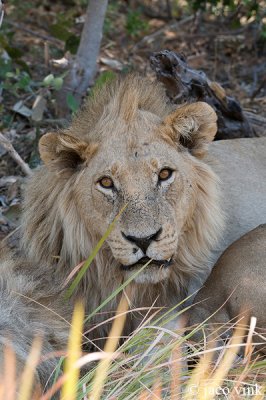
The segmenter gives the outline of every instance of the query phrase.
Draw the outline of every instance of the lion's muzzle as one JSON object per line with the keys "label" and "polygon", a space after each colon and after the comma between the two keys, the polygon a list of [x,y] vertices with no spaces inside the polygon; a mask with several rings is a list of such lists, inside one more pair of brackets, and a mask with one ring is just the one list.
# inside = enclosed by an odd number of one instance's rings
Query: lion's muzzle
{"label": "lion's muzzle", "polygon": [[157,240],[162,231],[162,228],[161,228],[156,232],[146,237],[139,237],[128,235],[126,235],[122,232],[121,232],[123,237],[127,240],[138,246],[143,252],[145,254],[148,248],[152,242]]}
{"label": "lion's muzzle", "polygon": [[127,271],[138,267],[143,265],[148,264],[147,266],[148,268],[151,267],[168,268],[172,263],[172,258],[171,258],[167,260],[156,260],[150,259],[150,258],[145,256],[145,257],[142,258],[135,263],[130,265],[121,265],[121,269]]}

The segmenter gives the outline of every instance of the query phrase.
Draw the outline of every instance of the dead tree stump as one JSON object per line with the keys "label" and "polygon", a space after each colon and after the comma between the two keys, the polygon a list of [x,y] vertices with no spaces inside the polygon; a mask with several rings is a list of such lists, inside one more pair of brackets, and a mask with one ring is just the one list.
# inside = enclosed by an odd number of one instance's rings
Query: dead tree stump
{"label": "dead tree stump", "polygon": [[218,117],[218,129],[215,140],[261,136],[265,136],[265,118],[261,117],[256,118],[256,114],[249,113],[245,113],[240,104],[235,98],[226,95],[225,90],[216,82],[210,81],[204,72],[193,69],[188,66],[184,57],[172,51],[165,50],[154,54],[150,57],[151,67],[155,72],[159,81],[165,85],[168,97],[175,104],[191,103],[198,101],[204,101],[211,105],[216,112]]}

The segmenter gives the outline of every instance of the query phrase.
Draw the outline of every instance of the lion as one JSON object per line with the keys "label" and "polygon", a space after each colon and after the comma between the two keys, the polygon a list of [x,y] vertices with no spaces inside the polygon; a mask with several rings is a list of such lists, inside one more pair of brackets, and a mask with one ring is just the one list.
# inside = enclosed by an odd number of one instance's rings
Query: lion
{"label": "lion", "polygon": [[[127,207],[107,241],[106,246],[95,261],[97,265],[103,264],[101,270],[105,279],[113,280],[113,288],[117,283],[114,278],[121,280],[121,269],[112,264],[124,265],[123,277],[127,275],[134,269],[128,267],[140,260],[145,261],[152,258],[156,261],[178,262],[178,268],[153,268],[154,262],[134,280],[142,283],[146,279],[156,284],[169,274],[177,273],[181,291],[192,275],[199,275],[207,269],[210,250],[217,250],[217,257],[232,242],[250,229],[266,219],[266,208],[264,200],[265,185],[257,183],[265,181],[265,138],[211,143],[210,153],[214,159],[208,158],[207,149],[216,134],[216,115],[208,104],[199,102],[175,109],[167,101],[164,90],[160,85],[137,76],[130,76],[125,79],[114,82],[99,91],[75,119],[71,127],[61,134],[49,133],[40,139],[40,153],[45,165],[30,182],[26,191],[22,239],[23,249],[34,262],[47,261],[47,254],[52,254],[51,264],[55,265],[55,258],[60,258],[56,265],[57,275],[61,270],[64,278],[73,267],[85,259],[115,217],[127,202]],[[168,174],[156,187],[149,185],[154,181],[155,168],[161,168],[161,173]],[[222,237],[223,245],[217,240],[223,229],[223,204],[229,217],[226,224],[226,238]],[[144,251],[133,240],[153,238],[143,260]],[[85,188],[91,184],[98,165],[101,165],[101,176],[87,192]],[[163,188],[170,184],[175,199],[163,198]],[[120,193],[116,187],[102,187],[114,183],[112,179],[113,174],[119,182]],[[238,162],[238,176],[227,172]],[[120,271],[109,279],[108,270]],[[141,169],[149,158],[153,165]],[[172,163],[173,167],[162,168],[163,159],[166,165]],[[221,202],[219,188],[224,185],[222,196]],[[243,211],[239,211],[239,197]],[[108,174],[104,175],[104,164]],[[153,274],[147,272],[152,268]]]}
{"label": "lion", "polygon": [[[57,133],[47,133],[40,139],[39,148],[43,165],[36,170],[26,186],[21,231],[21,257],[26,259],[26,270],[19,260],[6,261],[12,264],[10,276],[2,275],[12,288],[12,279],[20,281],[15,291],[33,299],[31,307],[39,311],[37,330],[29,317],[26,318],[28,330],[31,329],[30,342],[33,334],[43,332],[44,348],[65,346],[68,324],[58,319],[58,313],[69,321],[73,305],[77,299],[81,299],[89,315],[118,287],[132,277],[130,305],[132,309],[155,306],[167,309],[176,305],[186,297],[190,280],[207,274],[217,255],[226,244],[223,237],[224,223],[223,205],[231,201],[230,208],[238,209],[240,180],[231,171],[236,159],[242,169],[242,163],[253,163],[258,172],[255,178],[253,168],[242,171],[249,183],[242,195],[244,213],[236,212],[238,231],[232,230],[231,237],[255,226],[266,214],[264,200],[266,189],[261,187],[254,199],[246,195],[263,178],[259,166],[266,148],[266,140],[237,141],[238,151],[230,144],[211,144],[217,131],[217,116],[208,104],[201,102],[176,107],[168,103],[163,86],[136,75],[131,76],[113,81],[93,94],[68,129]],[[71,271],[88,257],[116,216],[116,222],[104,245],[100,250],[70,300],[69,310],[65,311],[61,300],[64,296],[63,286]],[[101,348],[104,342],[100,340],[108,335],[110,325],[102,322],[117,309],[119,294],[97,313],[84,328],[90,331],[88,341],[90,350]],[[124,335],[129,335],[138,325],[141,319],[140,313],[131,313],[126,324]],[[41,364],[37,372],[43,382],[51,375],[51,368]],[[17,332],[16,319],[20,317],[14,311],[9,331]],[[27,351],[18,352],[15,341],[14,346],[19,357],[25,359]],[[221,187],[220,180],[229,175],[228,184]],[[249,218],[251,207],[261,210]],[[215,172],[221,165],[225,168],[219,177]],[[208,154],[208,147],[213,150],[214,160]],[[9,293],[11,303],[18,294]],[[49,318],[42,310],[52,309]],[[54,325],[62,327],[52,332]],[[23,339],[28,334],[22,329]],[[230,159],[223,163],[224,156]],[[46,323],[50,329],[46,333]]]}
{"label": "lion", "polygon": [[[97,94],[74,120],[70,128],[62,133],[48,133],[40,139],[39,149],[44,165],[36,172],[26,188],[22,226],[22,248],[33,265],[50,264],[49,273],[64,282],[73,268],[87,258],[110,224],[122,209],[126,206],[107,239],[104,248],[99,252],[74,297],[81,295],[86,301],[87,310],[93,310],[138,269],[148,262],[148,266],[134,278],[134,298],[131,302],[137,307],[151,306],[157,298],[156,306],[175,305],[184,298],[190,278],[208,269],[210,251],[215,247],[223,228],[223,216],[220,205],[218,179],[211,167],[204,159],[208,145],[213,139],[217,130],[216,114],[208,104],[200,102],[175,109],[168,104],[162,86],[136,76],[130,76],[126,79],[116,81]],[[107,309],[116,310],[117,302],[116,298]]]}
{"label": "lion", "polygon": [[[266,305],[266,289],[264,284],[266,277],[266,224],[263,224],[243,236],[232,244],[223,254],[219,259],[203,287],[197,294],[194,300],[194,303],[190,310],[188,326],[196,326],[206,321],[211,330],[215,328],[217,338],[218,333],[221,338],[227,339],[231,331],[231,327],[235,325],[237,321],[249,323],[250,316],[257,317],[256,330],[258,334],[253,337],[253,343],[260,343],[259,350],[266,355],[266,341],[265,337],[266,327],[266,317],[265,313]],[[199,341],[202,339],[202,330],[198,330],[192,338]]]}

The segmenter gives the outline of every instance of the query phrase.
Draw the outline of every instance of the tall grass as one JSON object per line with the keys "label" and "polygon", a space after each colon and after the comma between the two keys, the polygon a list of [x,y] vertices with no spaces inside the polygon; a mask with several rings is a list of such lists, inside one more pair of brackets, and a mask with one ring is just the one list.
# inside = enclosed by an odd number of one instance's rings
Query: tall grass
{"label": "tall grass", "polygon": [[[134,310],[130,309],[128,300],[130,296],[132,280],[148,265],[146,264],[119,287],[95,310],[85,317],[83,306],[78,303],[74,310],[66,358],[60,358],[57,369],[54,374],[54,384],[43,394],[34,380],[36,368],[40,360],[42,340],[36,337],[21,376],[17,376],[16,367],[17,360],[11,346],[5,347],[3,368],[0,372],[0,400],[47,400],[56,398],[62,400],[142,400],[146,399],[189,400],[210,400],[218,398],[228,398],[232,400],[247,398],[255,400],[264,398],[264,384],[266,380],[266,360],[259,359],[254,352],[253,334],[256,333],[256,322],[253,317],[249,326],[234,322],[234,333],[228,344],[222,344],[214,330],[210,336],[206,329],[203,343],[193,343],[193,333],[198,330],[203,330],[207,327],[208,321],[204,321],[200,326],[192,328],[189,334],[183,324],[182,314],[187,310],[177,311],[184,301],[172,309],[163,313],[157,308],[151,308]],[[99,312],[110,301],[122,291],[122,296],[116,314],[113,318],[112,326],[103,351],[85,354],[82,353],[83,323]],[[112,229],[116,219],[84,264],[76,267],[70,278],[76,275],[67,292],[67,296],[71,295]],[[143,321],[131,335],[120,340],[129,313],[144,313]],[[193,368],[187,369],[188,361],[198,358],[198,362]],[[236,357],[240,348],[245,349],[243,357]],[[173,324],[178,316],[179,323]],[[171,321],[174,328],[168,328]],[[59,373],[63,365],[63,374]]]}
{"label": "tall grass", "polygon": [[[81,305],[77,304],[73,317],[63,375],[59,377],[52,387],[46,393],[41,395],[37,388],[33,386],[34,371],[40,359],[41,339],[37,338],[34,342],[28,359],[21,377],[15,377],[15,358],[11,348],[7,347],[5,357],[5,368],[0,380],[0,400],[29,400],[36,399],[47,400],[52,398],[53,393],[57,393],[61,400],[100,400],[160,399],[175,400],[179,399],[190,400],[207,400],[227,398],[234,400],[247,398],[256,400],[265,398],[263,385],[266,380],[266,361],[252,359],[251,355],[254,346],[250,332],[255,331],[254,324],[246,331],[246,326],[240,323],[236,325],[233,336],[226,345],[218,346],[212,336],[207,343],[194,345],[189,335],[184,334],[184,327],[180,326],[173,330],[169,330],[165,325],[165,320],[161,320],[159,324],[154,325],[150,317],[129,337],[120,345],[118,343],[129,311],[128,306],[127,295],[123,294],[103,351],[82,355],[82,327],[84,316],[84,311]],[[192,370],[187,370],[187,361],[198,356],[198,362]],[[246,351],[243,358],[236,358],[240,347],[244,347]],[[92,366],[87,372],[79,377],[81,367]],[[248,336],[248,342],[242,342]],[[217,358],[217,351],[222,355]],[[165,319],[169,323],[169,316]]]}

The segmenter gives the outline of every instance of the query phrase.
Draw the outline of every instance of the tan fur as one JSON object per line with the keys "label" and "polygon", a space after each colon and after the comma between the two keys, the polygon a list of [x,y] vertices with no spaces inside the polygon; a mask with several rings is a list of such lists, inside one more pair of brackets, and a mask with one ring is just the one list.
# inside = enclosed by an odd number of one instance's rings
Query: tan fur
{"label": "tan fur", "polygon": [[[216,115],[210,106],[201,102],[174,109],[168,104],[162,87],[138,76],[130,76],[114,82],[97,92],[75,119],[70,128],[64,132],[46,134],[40,141],[40,153],[45,165],[37,170],[26,186],[23,212],[21,249],[32,271],[32,286],[36,285],[34,276],[46,276],[45,286],[58,293],[59,305],[65,280],[74,267],[87,258],[114,218],[126,204],[126,208],[71,299],[71,305],[78,296],[84,301],[87,313],[91,313],[120,285],[132,274],[132,270],[124,271],[121,266],[136,263],[133,272],[139,269],[138,261],[142,252],[124,236],[146,237],[160,231],[159,237],[151,243],[146,252],[148,257],[157,260],[173,259],[173,264],[166,268],[161,268],[153,262],[132,281],[133,292],[131,303],[132,308],[157,306],[172,307],[185,297],[190,278],[207,271],[211,263],[210,251],[215,247],[223,226],[223,216],[220,210],[218,179],[205,157],[208,143],[214,138],[216,130]],[[94,325],[106,319],[117,307],[118,297],[110,302],[90,321],[86,329],[90,330],[89,339],[94,339],[97,346],[103,344],[95,339],[108,335],[109,325],[105,324],[93,330]],[[99,186],[99,179],[106,175],[111,176],[117,189],[111,192]],[[175,170],[169,181],[158,184],[158,175],[161,169],[167,167]],[[133,313],[127,322],[125,334],[129,334],[136,326],[141,317]],[[43,302],[39,295],[39,303]]]}
{"label": "tan fur", "polygon": [[[149,306],[158,298],[157,305],[171,306],[183,298],[187,288],[188,279],[194,275],[198,275],[209,266],[210,249],[214,246],[222,229],[222,217],[219,207],[218,181],[207,162],[201,161],[206,145],[212,140],[216,130],[216,117],[211,107],[204,103],[197,103],[174,110],[167,103],[162,87],[134,75],[124,80],[113,83],[95,96],[76,118],[67,132],[45,135],[40,141],[40,153],[46,165],[40,169],[29,183],[25,193],[22,246],[35,265],[49,264],[49,273],[60,277],[62,284],[73,268],[87,257],[110,223],[127,202],[127,207],[107,240],[105,247],[101,250],[76,293],[85,299],[88,312],[94,309],[119,285],[129,276],[130,272],[121,271],[120,265],[133,263],[132,245],[121,234],[145,237],[161,227],[160,241],[152,243],[149,258],[166,259],[173,256],[174,264],[165,270],[152,265],[135,279],[135,297],[132,302],[137,306]],[[159,171],[155,170],[156,162],[161,168],[169,165],[176,169],[174,182],[163,191],[158,191],[155,180]],[[100,192],[96,180],[107,173],[112,176],[121,193],[116,198]],[[180,140],[181,136],[190,143],[191,153]],[[71,172],[67,177],[61,175],[67,168],[67,161]],[[107,309],[116,309],[116,299]],[[148,286],[143,291],[143,284]],[[89,151],[93,145],[94,152]],[[167,135],[169,142],[164,139]]]}
{"label": "tan fur", "polygon": [[[58,295],[58,288],[61,284],[55,280],[51,286],[51,282],[41,269],[35,268],[23,259],[17,256],[14,258],[9,252],[4,250],[1,254],[0,295],[0,304],[1,308],[0,321],[0,377],[6,373],[5,366],[5,346],[8,346],[14,353],[16,357],[16,363],[18,383],[34,340],[37,336],[41,336],[42,340],[42,362],[38,365],[35,382],[36,388],[40,386],[43,388],[52,383],[51,375],[56,367],[60,357],[54,353],[57,351],[65,351],[68,338],[69,320],[73,309]],[[18,384],[15,390],[19,390]]]}
{"label": "tan fur", "polygon": [[[266,289],[264,284],[266,277],[266,224],[259,226],[236,241],[226,250],[217,262],[203,287],[196,296],[190,312],[189,326],[197,325],[206,321],[207,330],[214,328],[217,333],[218,329],[222,337],[231,333],[230,329],[230,321],[233,325],[239,320],[243,323],[249,324],[250,317],[253,316],[257,318],[257,326],[256,331],[263,336],[256,335],[252,338],[254,343],[265,343],[257,347],[266,354],[266,341],[265,337],[266,327]],[[203,339],[202,334],[202,330],[199,330],[193,339],[199,340]]]}

